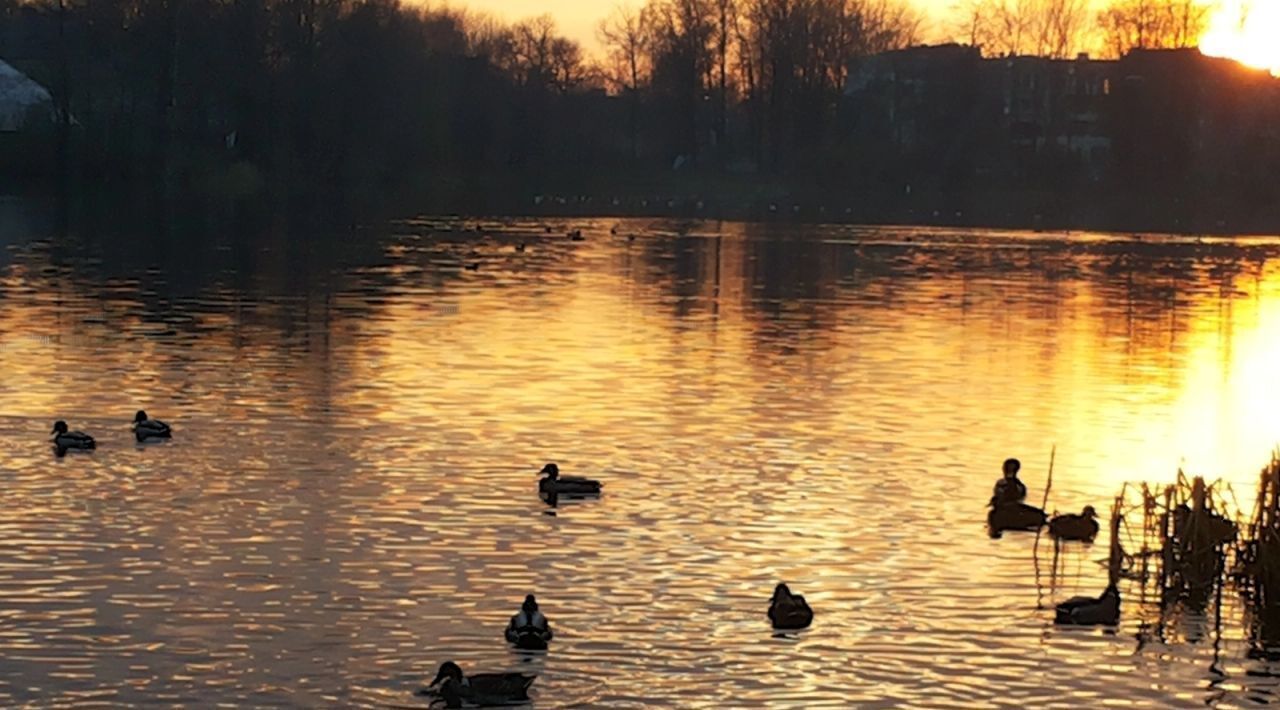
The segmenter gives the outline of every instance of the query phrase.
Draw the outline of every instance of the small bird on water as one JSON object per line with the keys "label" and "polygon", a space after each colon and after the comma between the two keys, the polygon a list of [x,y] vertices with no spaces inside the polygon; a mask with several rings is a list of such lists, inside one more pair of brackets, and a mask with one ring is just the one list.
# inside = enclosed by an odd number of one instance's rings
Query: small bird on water
{"label": "small bird on water", "polygon": [[802,595],[793,594],[786,583],[778,583],[771,599],[768,616],[774,627],[781,630],[797,630],[806,628],[812,623],[813,612]]}
{"label": "small bird on water", "polygon": [[1084,596],[1074,597],[1057,605],[1055,609],[1055,623],[1065,625],[1115,625],[1119,621],[1120,595],[1115,583],[1111,583],[1100,597],[1096,598]]}
{"label": "small bird on water", "polygon": [[539,487],[540,492],[544,494],[573,495],[595,495],[601,492],[602,484],[598,481],[582,477],[572,476],[561,476],[557,464],[553,463],[547,463],[540,472],[544,477],[540,480]]}
{"label": "small bird on water", "polygon": [[531,594],[526,596],[519,612],[512,617],[505,631],[505,637],[507,641],[522,650],[546,650],[549,641],[554,637],[546,617],[539,609],[535,596]]}
{"label": "small bird on water", "polygon": [[93,437],[80,431],[70,431],[65,421],[59,419],[54,425],[50,433],[54,435],[52,440],[57,450],[60,455],[69,450],[91,450],[96,448],[96,443]]}
{"label": "small bird on water", "polygon": [[145,411],[137,410],[132,426],[136,439],[140,443],[150,439],[170,439],[172,434],[169,425],[159,420],[149,419]]}
{"label": "small bird on water", "polygon": [[1018,503],[1023,502],[1027,494],[1026,487],[1017,477],[1021,465],[1017,458],[1008,458],[1002,465],[1002,478],[998,480],[994,487],[993,498],[1001,503]]}
{"label": "small bird on water", "polygon": [[537,677],[520,673],[490,673],[465,676],[459,666],[451,660],[441,664],[437,676],[428,686],[417,691],[418,696],[435,696],[449,708],[461,708],[466,704],[482,706],[511,704],[529,700],[528,689]]}
{"label": "small bird on water", "polygon": [[1061,540],[1092,541],[1099,532],[1099,526],[1095,509],[1091,506],[1085,506],[1081,514],[1065,514],[1056,516],[1048,522],[1050,535]]}
{"label": "small bird on water", "polygon": [[997,538],[1005,531],[1035,531],[1045,525],[1047,517],[1043,510],[1024,503],[1012,502],[1002,502],[993,497],[990,503],[991,507],[988,516],[989,531],[992,537]]}

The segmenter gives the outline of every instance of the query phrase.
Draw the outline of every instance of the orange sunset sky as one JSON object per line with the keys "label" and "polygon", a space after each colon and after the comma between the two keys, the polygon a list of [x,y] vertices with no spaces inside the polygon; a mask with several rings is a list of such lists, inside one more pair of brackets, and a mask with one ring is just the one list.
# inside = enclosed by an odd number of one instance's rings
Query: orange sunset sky
{"label": "orange sunset sky", "polygon": [[[1270,70],[1280,76],[1280,12],[1280,0],[1202,0],[1212,8],[1210,26],[1202,45],[1208,54],[1235,58],[1249,65]],[[510,20],[514,20],[542,14],[551,14],[565,34],[581,42],[593,54],[599,47],[595,32],[599,21],[621,2],[617,0],[451,0],[443,3],[432,0],[431,5],[443,4],[483,11]],[[955,24],[951,16],[957,0],[909,0],[925,15],[924,40],[934,42],[953,39]],[[626,3],[636,8],[642,4],[642,0],[630,0]],[[1105,0],[1092,0],[1095,7],[1105,5]]]}
{"label": "orange sunset sky", "polygon": [[[642,0],[631,0],[628,4],[617,0],[451,0],[447,5],[481,10],[509,19],[517,19],[546,13],[553,16],[566,35],[573,37],[592,50],[599,47],[595,31],[600,20],[619,4],[626,4],[637,8],[643,4]],[[943,26],[947,24],[945,17],[956,0],[916,0],[912,3],[925,12],[933,24]],[[931,27],[926,35],[930,38],[935,38],[936,30]]]}

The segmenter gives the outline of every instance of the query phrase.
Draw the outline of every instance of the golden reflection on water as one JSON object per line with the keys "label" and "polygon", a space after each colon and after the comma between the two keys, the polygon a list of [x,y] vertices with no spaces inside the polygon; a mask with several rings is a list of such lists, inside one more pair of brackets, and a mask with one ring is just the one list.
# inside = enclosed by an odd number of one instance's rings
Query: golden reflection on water
{"label": "golden reflection on water", "polygon": [[[1275,700],[1274,685],[1246,658],[1237,608],[1227,609],[1223,648],[1172,642],[1135,649],[1143,609],[1134,590],[1119,633],[1055,629],[1041,603],[1102,589],[1106,543],[1065,549],[1056,578],[1028,536],[985,537],[985,503],[1002,458],[1020,456],[1033,499],[1041,495],[1050,446],[1057,445],[1050,509],[1106,508],[1125,481],[1171,482],[1178,471],[1229,478],[1246,509],[1257,472],[1280,436],[1280,243],[852,228],[622,222],[582,223],[589,240],[576,244],[531,222],[485,222],[479,232],[416,220],[336,239],[222,238],[123,251],[106,235],[13,241],[0,275],[0,435],[7,451],[0,585],[0,703],[91,702],[414,705],[409,692],[449,656],[470,668],[535,670],[538,706],[969,705],[1005,701],[1041,706],[1118,702],[1132,706]],[[558,632],[550,655],[525,661],[500,642],[505,620],[526,592],[536,591]],[[763,620],[770,590],[785,578],[816,606],[816,627],[794,639],[773,639]],[[549,507],[535,497],[537,468],[549,461],[606,482],[604,498]],[[55,460],[44,441],[56,417],[98,436],[98,452]],[[176,441],[136,448],[126,426],[139,406],[175,425]]]}

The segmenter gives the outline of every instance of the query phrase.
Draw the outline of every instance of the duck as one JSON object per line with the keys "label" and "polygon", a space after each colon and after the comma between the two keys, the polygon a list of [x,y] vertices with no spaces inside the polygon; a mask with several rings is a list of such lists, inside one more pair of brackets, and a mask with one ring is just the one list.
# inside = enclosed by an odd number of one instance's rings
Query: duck
{"label": "duck", "polygon": [[547,618],[540,612],[535,596],[529,593],[525,599],[520,611],[512,617],[505,631],[505,639],[517,648],[523,650],[547,650],[548,642],[554,637]]}
{"label": "duck", "polygon": [[1099,525],[1096,519],[1097,515],[1095,509],[1091,506],[1085,506],[1081,514],[1065,514],[1056,516],[1048,523],[1049,531],[1052,536],[1061,540],[1071,540],[1091,542],[1096,536],[1099,530]]}
{"label": "duck", "polygon": [[584,241],[585,238],[580,230],[571,230],[567,235],[571,241]]}
{"label": "duck", "polygon": [[136,439],[140,443],[148,439],[171,439],[171,430],[168,424],[158,420],[149,419],[144,410],[138,410],[135,415],[132,426]]}
{"label": "duck", "polygon": [[1055,623],[1066,625],[1114,625],[1118,623],[1120,602],[1120,595],[1115,583],[1111,583],[1099,598],[1083,596],[1074,597],[1058,604],[1055,608]]}
{"label": "duck", "polygon": [[790,630],[797,630],[806,628],[812,623],[813,612],[802,595],[793,594],[786,583],[778,583],[771,599],[768,616],[775,629]]}
{"label": "duck", "polygon": [[1007,530],[1020,531],[1034,531],[1045,525],[1047,517],[1043,510],[1024,503],[1002,502],[993,497],[990,503],[991,509],[988,515],[988,524],[992,535],[998,537],[1000,533]]}
{"label": "duck", "polygon": [[537,676],[520,673],[486,673],[466,677],[459,666],[453,660],[442,663],[435,678],[428,686],[417,691],[418,696],[436,695],[449,708],[461,708],[464,702],[481,706],[518,703],[529,699],[528,691]]}
{"label": "duck", "polygon": [[1011,458],[1005,461],[1002,466],[1003,477],[996,482],[994,489],[993,496],[1002,503],[1023,503],[1027,494],[1025,484],[1017,478],[1021,465],[1017,459]]}
{"label": "duck", "polygon": [[570,476],[560,477],[558,466],[554,463],[547,463],[540,472],[544,475],[539,484],[540,493],[551,495],[597,495],[601,492],[602,484],[598,481],[582,477]]}
{"label": "duck", "polygon": [[96,448],[96,443],[93,437],[80,431],[70,431],[65,421],[57,420],[51,431],[54,436],[52,441],[60,453],[70,450],[92,450]]}

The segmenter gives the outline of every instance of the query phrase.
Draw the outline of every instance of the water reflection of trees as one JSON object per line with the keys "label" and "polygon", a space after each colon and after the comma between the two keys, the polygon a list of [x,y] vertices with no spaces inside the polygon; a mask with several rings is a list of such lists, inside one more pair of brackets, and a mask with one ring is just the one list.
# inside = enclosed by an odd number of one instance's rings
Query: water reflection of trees
{"label": "water reflection of trees", "polygon": [[[1208,306],[1227,313],[1238,299],[1255,297],[1268,264],[1280,255],[1280,245],[1213,242],[1138,240],[1003,239],[980,235],[919,235],[908,229],[892,229],[850,236],[782,226],[758,225],[647,243],[645,256],[650,268],[638,272],[638,277],[669,294],[670,314],[680,319],[726,307],[725,294],[733,294],[760,344],[796,337],[796,327],[815,336],[814,347],[824,347],[822,333],[857,318],[859,312],[907,307],[912,318],[946,314],[952,310],[1003,331],[1015,323],[1033,327],[1058,327],[1073,316],[1083,298],[1089,303],[1099,342],[1122,343],[1126,356],[1164,366],[1176,341],[1193,325],[1195,315]],[[773,327],[785,319],[787,328]]]}

